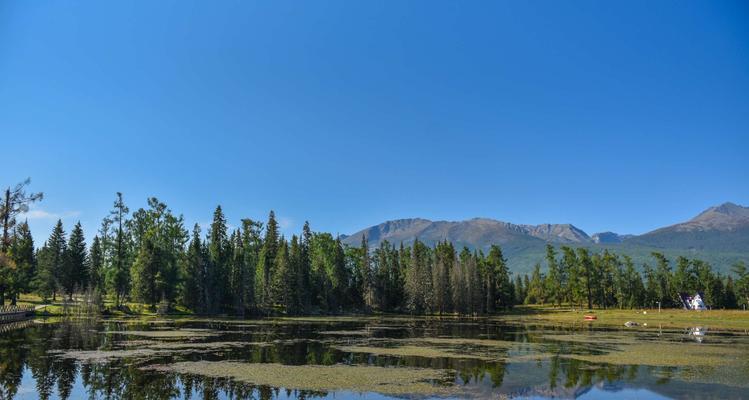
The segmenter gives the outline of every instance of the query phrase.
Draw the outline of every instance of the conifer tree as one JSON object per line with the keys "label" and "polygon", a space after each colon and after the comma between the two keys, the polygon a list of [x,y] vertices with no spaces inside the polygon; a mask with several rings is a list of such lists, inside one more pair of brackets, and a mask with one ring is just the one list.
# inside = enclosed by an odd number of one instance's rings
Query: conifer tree
{"label": "conifer tree", "polygon": [[104,289],[104,255],[102,245],[98,235],[94,237],[89,253],[89,273],[88,271],[89,279],[88,284],[91,289],[99,290],[100,291]]}
{"label": "conifer tree", "polygon": [[207,245],[208,249],[208,258],[206,278],[207,284],[207,309],[214,313],[231,306],[230,298],[229,287],[229,263],[230,257],[229,240],[227,230],[227,224],[221,206],[217,206],[214,212]]}
{"label": "conifer tree", "polygon": [[47,299],[51,297],[53,301],[56,301],[56,296],[60,289],[60,275],[64,268],[66,247],[67,247],[65,234],[61,220],[58,220],[48,240],[40,251],[38,264],[36,283],[37,291],[43,299]]}
{"label": "conifer tree", "polygon": [[135,300],[150,305],[152,311],[161,298],[161,286],[165,283],[162,279],[160,272],[163,267],[163,257],[162,250],[158,245],[152,233],[145,235],[140,246],[131,270],[132,294]]}
{"label": "conifer tree", "polygon": [[312,273],[311,250],[312,232],[308,221],[305,221],[300,239],[300,251],[301,251],[299,263],[299,293],[301,301],[302,312],[308,312],[312,304],[313,294],[312,296],[313,289],[311,286]]}
{"label": "conifer tree", "polygon": [[86,288],[88,281],[88,269],[86,247],[83,231],[79,221],[71,232],[65,252],[63,265],[59,275],[59,282],[61,289],[68,297],[71,301],[74,292],[76,288]]}
{"label": "conifer tree", "polygon": [[15,264],[15,268],[11,277],[8,281],[8,291],[11,300],[11,304],[15,305],[19,294],[24,293],[28,293],[32,288],[32,282],[36,274],[37,261],[35,255],[35,251],[33,238],[27,222],[23,222],[15,228],[11,246],[9,250],[9,254],[11,261]]}
{"label": "conifer tree", "polygon": [[288,243],[282,235],[279,241],[272,271],[271,282],[271,288],[272,304],[281,306],[286,311],[290,302],[290,293],[291,289],[288,284],[291,273],[289,263]]}
{"label": "conifer tree", "polygon": [[440,314],[451,312],[452,306],[451,271],[454,267],[455,257],[455,250],[451,244],[446,241],[438,243],[434,251],[435,259],[433,271],[434,307],[434,311]]}
{"label": "conifer tree", "polygon": [[526,303],[531,304],[544,304],[546,300],[545,292],[545,278],[541,271],[541,266],[537,263],[534,267],[534,269],[528,284],[528,293],[526,299]]}
{"label": "conifer tree", "polygon": [[199,225],[195,224],[193,229],[192,238],[189,244],[187,254],[183,263],[182,274],[183,280],[181,298],[181,303],[189,309],[199,312],[207,312],[207,301],[206,270],[207,258],[204,247],[201,241],[201,233]]}
{"label": "conifer tree", "polygon": [[242,233],[242,246],[244,253],[244,265],[245,269],[244,276],[245,281],[243,285],[244,289],[243,297],[245,306],[248,311],[255,311],[257,307],[255,303],[256,298],[255,291],[255,284],[256,268],[258,264],[262,243],[261,235],[262,227],[262,223],[249,219],[243,219],[242,224],[243,228]]}
{"label": "conifer tree", "polygon": [[563,292],[561,284],[561,277],[559,265],[556,259],[556,252],[553,246],[547,244],[546,247],[547,273],[545,281],[545,292],[549,302],[560,306],[563,298]]}
{"label": "conifer tree", "polygon": [[[2,237],[0,237],[0,306],[5,305],[6,290],[16,291],[17,286],[23,286],[20,282],[21,276],[17,275],[17,271],[15,263],[8,253],[12,243],[11,233],[17,222],[15,217],[29,210],[29,205],[42,200],[44,194],[40,193],[26,193],[26,188],[30,183],[30,178],[12,187],[8,187],[2,194],[0,201],[0,225],[2,228]],[[13,298],[15,301],[15,294]]]}
{"label": "conifer tree", "polygon": [[[111,244],[112,250],[109,256],[112,259],[107,263],[109,267],[107,271],[107,284],[110,293],[114,295],[115,301],[115,305],[119,307],[127,296],[130,288],[130,271],[129,273],[130,261],[131,239],[126,218],[129,212],[129,208],[125,205],[122,193],[117,191],[113,209],[103,223],[103,228],[108,229],[110,227],[114,230]],[[103,232],[108,236],[109,232]]]}
{"label": "conifer tree", "polygon": [[583,248],[578,248],[576,258],[578,262],[578,268],[581,277],[584,283],[583,287],[588,309],[592,309],[593,305],[593,289],[594,281],[593,262],[587,249]]}
{"label": "conifer tree", "polygon": [[256,270],[255,287],[256,303],[262,308],[266,308],[272,304],[272,296],[271,289],[273,269],[277,253],[278,241],[278,225],[275,219],[275,214],[271,210],[266,226],[262,249],[261,249]]}

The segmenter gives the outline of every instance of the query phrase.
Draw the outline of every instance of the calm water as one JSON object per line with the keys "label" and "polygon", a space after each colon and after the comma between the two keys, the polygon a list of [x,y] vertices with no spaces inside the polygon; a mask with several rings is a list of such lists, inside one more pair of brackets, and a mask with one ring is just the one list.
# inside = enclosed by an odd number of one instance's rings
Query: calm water
{"label": "calm water", "polygon": [[[188,373],[152,368],[187,361],[262,363],[293,365],[365,365],[395,368],[421,368],[439,371],[445,377],[428,383],[441,387],[460,389],[448,397],[497,398],[575,398],[586,399],[749,398],[749,337],[744,333],[710,332],[700,337],[687,330],[651,330],[642,331],[526,325],[500,320],[471,319],[346,318],[336,319],[285,321],[154,320],[150,322],[118,320],[63,322],[31,321],[0,333],[0,399],[133,399],[326,398],[347,399],[351,398],[436,397],[432,394],[385,395],[371,391],[361,393],[356,390],[312,391],[260,386],[231,379],[201,375],[201,370]],[[685,365],[679,358],[682,352],[699,355],[702,350],[716,361],[711,366]],[[631,361],[605,358],[611,354],[633,354]]]}

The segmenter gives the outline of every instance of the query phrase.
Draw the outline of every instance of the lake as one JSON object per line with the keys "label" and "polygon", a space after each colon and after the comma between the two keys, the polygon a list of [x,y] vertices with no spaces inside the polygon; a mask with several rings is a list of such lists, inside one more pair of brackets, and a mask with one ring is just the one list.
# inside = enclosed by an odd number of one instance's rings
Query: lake
{"label": "lake", "polygon": [[749,335],[745,332],[712,331],[708,329],[602,328],[580,324],[573,327],[521,322],[506,318],[427,318],[403,316],[361,317],[351,316],[248,320],[190,318],[184,319],[35,320],[2,327],[0,335],[0,399],[128,399],[333,398],[337,399],[440,398],[497,398],[664,399],[749,398]]}

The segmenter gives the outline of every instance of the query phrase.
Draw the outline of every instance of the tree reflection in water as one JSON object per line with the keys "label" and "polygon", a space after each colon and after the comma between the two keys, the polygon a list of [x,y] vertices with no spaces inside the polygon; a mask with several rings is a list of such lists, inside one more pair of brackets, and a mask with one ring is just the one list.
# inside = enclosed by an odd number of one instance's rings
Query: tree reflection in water
{"label": "tree reflection in water", "polygon": [[[121,349],[122,341],[134,338],[123,335],[102,334],[102,331],[147,330],[154,326],[91,320],[28,325],[0,333],[0,399],[14,399],[24,381],[33,381],[36,399],[49,399],[55,394],[62,399],[70,399],[76,385],[91,399],[250,398],[270,399],[279,397],[312,398],[331,396],[331,393],[256,386],[231,380],[165,372],[144,368],[153,364],[167,364],[177,361],[220,360],[297,365],[363,364],[390,367],[414,367],[456,371],[443,383],[471,387],[475,396],[518,395],[551,396],[573,398],[584,394],[594,387],[615,390],[626,388],[646,388],[677,396],[687,390],[720,393],[722,397],[740,396],[740,388],[710,384],[685,386],[684,382],[672,382],[680,368],[598,364],[567,357],[577,352],[597,352],[600,347],[544,340],[544,336],[555,332],[561,328],[463,323],[440,321],[403,322],[383,330],[373,330],[371,340],[395,341],[410,337],[489,338],[512,342],[515,346],[497,349],[492,353],[494,360],[454,357],[391,356],[343,352],[331,346],[333,340],[322,337],[317,332],[331,329],[330,323],[320,326],[311,323],[267,325],[246,328],[210,323],[190,323],[190,328],[212,328],[222,333],[218,340],[266,344],[196,352],[174,352],[138,359],[116,359],[101,363],[62,357],[59,351]],[[531,354],[539,349],[538,345],[543,345],[543,352],[550,357],[512,359],[516,353]],[[335,325],[335,329],[362,329],[361,323],[349,322]],[[346,391],[335,395],[346,397]]]}

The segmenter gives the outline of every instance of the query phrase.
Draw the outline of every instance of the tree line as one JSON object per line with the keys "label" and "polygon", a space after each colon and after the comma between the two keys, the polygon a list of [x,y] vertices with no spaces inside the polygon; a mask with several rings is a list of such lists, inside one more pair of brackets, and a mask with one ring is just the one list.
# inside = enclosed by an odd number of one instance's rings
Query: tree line
{"label": "tree line", "polygon": [[749,300],[749,273],[741,263],[734,268],[736,279],[713,272],[709,264],[680,257],[673,272],[666,257],[655,252],[656,267],[644,266],[641,274],[627,256],[618,256],[608,251],[593,255],[588,249],[563,247],[559,255],[553,246],[548,246],[544,272],[538,264],[531,275],[512,277],[501,247],[492,245],[487,254],[477,250],[457,249],[450,242],[441,242],[431,247],[417,240],[411,245],[383,243],[371,250],[365,236],[359,246],[348,246],[329,233],[313,232],[308,223],[289,239],[282,235],[272,210],[265,223],[243,218],[238,228],[230,229],[220,205],[215,209],[211,225],[204,234],[197,223],[189,232],[181,215],[175,215],[167,205],[155,198],[148,199],[147,206],[131,213],[121,193],[117,194],[111,210],[88,246],[80,223],[75,224],[68,235],[59,220],[48,239],[37,249],[27,223],[15,220],[43,195],[25,193],[26,181],[6,191],[0,210],[3,234],[0,250],[0,304],[16,302],[20,294],[34,292],[46,300],[72,299],[76,293],[109,300],[118,308],[129,302],[145,303],[150,309],[180,307],[198,313],[248,315],[360,312],[404,312],[420,314],[487,314],[519,304],[570,304],[589,307],[651,307],[658,300],[664,307],[678,306],[678,292],[704,291],[707,303],[715,307],[739,307]]}
{"label": "tree line", "polygon": [[554,247],[546,245],[546,270],[542,272],[541,265],[537,263],[531,276],[516,276],[517,300],[529,304],[573,305],[582,308],[626,308],[681,307],[680,292],[692,295],[697,292],[703,293],[705,304],[712,308],[735,308],[746,307],[749,302],[749,272],[744,264],[740,262],[734,265],[732,269],[734,276],[725,276],[713,270],[710,264],[698,259],[691,259],[681,256],[677,257],[674,264],[660,252],[651,253],[655,266],[645,263],[639,270],[628,255],[620,256],[608,250],[598,253],[592,253],[586,248],[574,248],[562,246],[559,253]]}

